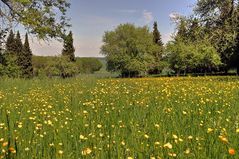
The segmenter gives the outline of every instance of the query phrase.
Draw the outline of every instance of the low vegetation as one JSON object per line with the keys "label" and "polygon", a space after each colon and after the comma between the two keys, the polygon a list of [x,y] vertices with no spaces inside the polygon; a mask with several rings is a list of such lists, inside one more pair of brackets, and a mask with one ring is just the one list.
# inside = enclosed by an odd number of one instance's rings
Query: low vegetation
{"label": "low vegetation", "polygon": [[12,80],[1,80],[0,91],[0,158],[14,158],[18,159],[27,158],[49,159],[60,158],[68,159],[83,158],[169,158],[196,158],[200,159],[213,158],[229,158],[233,154],[235,158],[239,158],[238,147],[238,113],[239,83],[237,77],[200,77],[198,78],[157,78],[97,80],[93,78],[72,79],[22,80],[18,79]]}

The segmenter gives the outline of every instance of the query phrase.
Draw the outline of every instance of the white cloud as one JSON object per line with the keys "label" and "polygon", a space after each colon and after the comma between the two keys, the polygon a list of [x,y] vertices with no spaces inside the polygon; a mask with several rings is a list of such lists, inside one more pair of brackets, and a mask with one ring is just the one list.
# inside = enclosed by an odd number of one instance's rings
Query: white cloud
{"label": "white cloud", "polygon": [[182,14],[181,14],[177,12],[173,12],[169,14],[170,19],[175,22],[177,22],[178,21],[181,16],[182,18]]}
{"label": "white cloud", "polygon": [[146,24],[148,24],[153,21],[154,18],[152,12],[150,12],[146,10],[144,10],[143,13],[143,17]]}

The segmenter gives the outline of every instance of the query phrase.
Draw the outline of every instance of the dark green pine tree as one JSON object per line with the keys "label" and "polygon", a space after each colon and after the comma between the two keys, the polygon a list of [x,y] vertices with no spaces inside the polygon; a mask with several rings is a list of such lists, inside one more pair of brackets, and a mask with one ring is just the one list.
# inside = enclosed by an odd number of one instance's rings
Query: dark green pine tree
{"label": "dark green pine tree", "polygon": [[15,45],[16,49],[15,47],[14,49],[17,59],[17,63],[20,67],[21,65],[21,61],[22,57],[21,59],[23,52],[22,54],[23,49],[23,45],[21,39],[19,31],[18,30],[15,40]]}
{"label": "dark green pine tree", "polygon": [[158,45],[163,47],[163,42],[162,41],[160,32],[158,30],[157,22],[154,22],[153,31],[153,39],[156,45],[157,43]]}
{"label": "dark green pine tree", "polygon": [[12,55],[16,55],[16,49],[15,36],[12,30],[11,30],[7,39],[6,44],[6,48],[7,54]]}
{"label": "dark green pine tree", "polygon": [[5,58],[4,58],[2,49],[0,47],[0,64],[4,64]]}
{"label": "dark green pine tree", "polygon": [[73,36],[71,30],[67,36],[66,35],[64,39],[64,43],[63,47],[64,47],[62,51],[62,55],[64,56],[68,56],[70,61],[75,61],[75,54],[74,56],[75,49],[73,45]]}
{"label": "dark green pine tree", "polygon": [[21,65],[22,77],[27,78],[31,78],[33,75],[32,57],[32,51],[31,51],[28,39],[28,34],[26,34],[25,37],[25,42],[23,46],[22,55],[23,56],[20,56]]}
{"label": "dark green pine tree", "polygon": [[164,50],[163,47],[164,49],[163,43],[162,41],[160,32],[159,32],[157,23],[155,20],[153,27],[153,40],[155,44],[159,46],[158,49],[158,51],[154,53],[155,60],[156,64],[155,62],[155,68],[149,72],[151,73],[149,74],[159,74],[160,72],[159,68],[160,64],[160,60],[162,59],[163,51]]}

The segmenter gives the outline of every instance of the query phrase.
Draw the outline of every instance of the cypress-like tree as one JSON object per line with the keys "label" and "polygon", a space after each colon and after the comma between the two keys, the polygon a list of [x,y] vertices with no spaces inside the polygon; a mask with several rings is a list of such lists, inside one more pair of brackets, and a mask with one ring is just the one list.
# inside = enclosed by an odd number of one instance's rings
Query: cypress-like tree
{"label": "cypress-like tree", "polygon": [[154,43],[158,46],[158,51],[154,53],[155,63],[156,61],[154,69],[149,72],[151,74],[156,74],[160,73],[159,67],[160,65],[160,60],[162,59],[163,49],[164,45],[163,47],[163,43],[162,41],[160,31],[159,33],[157,22],[155,21],[153,25],[153,39]]}
{"label": "cypress-like tree", "polygon": [[73,45],[73,36],[71,30],[67,36],[66,35],[64,39],[64,43],[63,47],[64,47],[62,51],[62,55],[64,56],[68,56],[70,60],[71,61],[75,61],[75,54],[74,56],[75,49]]}
{"label": "cypress-like tree", "polygon": [[21,67],[22,73],[22,77],[27,78],[28,78],[32,77],[33,73],[32,58],[32,51],[31,51],[28,39],[28,34],[26,34],[25,37],[25,41],[23,46],[22,55],[21,57],[20,55]]}
{"label": "cypress-like tree", "polygon": [[16,48],[15,49],[17,57],[18,56],[20,56],[22,54],[23,46],[21,38],[19,31],[18,30],[15,40],[15,44]]}
{"label": "cypress-like tree", "polygon": [[15,36],[12,30],[11,30],[7,39],[6,44],[6,50],[9,55],[16,55],[16,51],[15,53],[16,49]]}
{"label": "cypress-like tree", "polygon": [[0,64],[4,64],[4,57],[2,51],[2,49],[0,49]]}
{"label": "cypress-like tree", "polygon": [[161,35],[158,29],[157,23],[155,20],[153,28],[153,39],[156,45],[157,43],[158,45],[163,47],[163,41],[162,43]]}
{"label": "cypress-like tree", "polygon": [[16,36],[15,43],[16,49],[15,47],[15,52],[17,59],[17,65],[21,67],[22,63],[23,58],[24,60],[23,51],[23,46],[20,35],[19,31],[18,31]]}

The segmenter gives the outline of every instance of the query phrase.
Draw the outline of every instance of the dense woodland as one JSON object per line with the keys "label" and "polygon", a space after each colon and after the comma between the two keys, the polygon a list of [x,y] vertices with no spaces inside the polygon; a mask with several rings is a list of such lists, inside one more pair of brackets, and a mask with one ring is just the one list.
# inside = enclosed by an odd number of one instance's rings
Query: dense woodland
{"label": "dense woodland", "polygon": [[[226,74],[231,70],[236,70],[235,73],[239,74],[239,4],[238,0],[225,0],[221,1],[215,0],[198,0],[194,7],[194,13],[187,17],[180,15],[175,15],[172,20],[175,24],[176,28],[172,40],[165,44],[163,44],[158,24],[160,25],[160,21],[154,23],[152,32],[148,26],[139,27],[132,24],[120,24],[117,28],[112,31],[106,31],[103,37],[103,45],[101,48],[101,54],[105,56],[107,61],[107,70],[114,72],[118,72],[124,77],[146,76],[153,74],[181,75],[192,74]],[[102,67],[98,61],[76,60],[74,53],[75,51],[73,44],[72,32],[66,33],[66,28],[70,26],[66,13],[71,4],[67,2],[51,0],[47,3],[39,0],[29,1],[1,0],[0,4],[5,6],[5,12],[1,11],[1,19],[7,21],[1,28],[1,43],[0,74],[12,77],[19,77],[28,78],[33,76],[45,74],[50,77],[55,76],[70,77],[82,72],[94,72]],[[19,32],[15,35],[11,30],[9,23],[20,23],[27,29],[29,33],[34,34],[41,39],[47,39],[51,38],[62,39],[64,43],[61,57],[49,58],[45,60],[41,57],[34,57],[35,60],[32,59],[32,53],[28,41],[28,37],[26,33],[24,45],[22,44]],[[58,13],[57,17],[54,13]]]}

